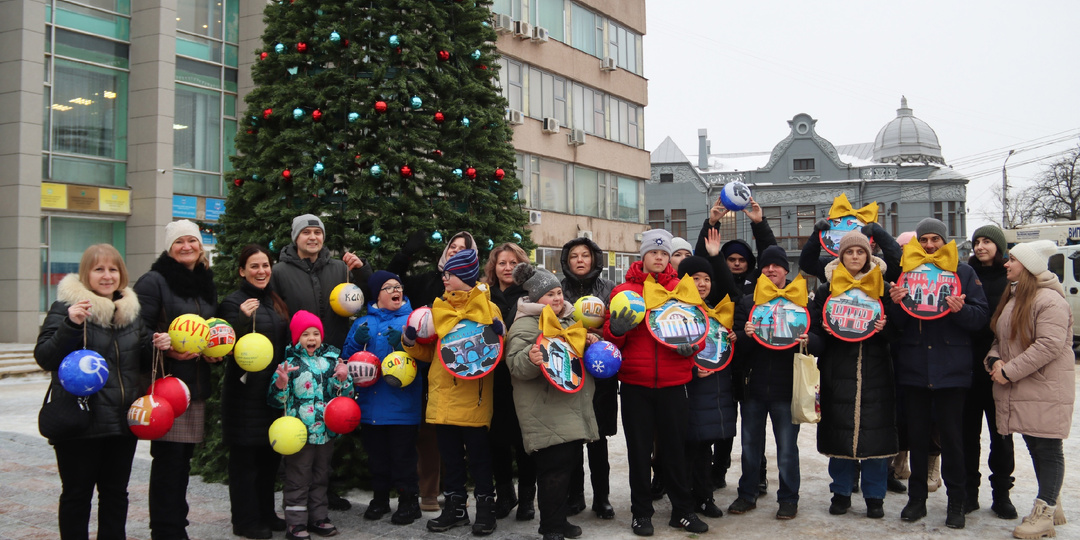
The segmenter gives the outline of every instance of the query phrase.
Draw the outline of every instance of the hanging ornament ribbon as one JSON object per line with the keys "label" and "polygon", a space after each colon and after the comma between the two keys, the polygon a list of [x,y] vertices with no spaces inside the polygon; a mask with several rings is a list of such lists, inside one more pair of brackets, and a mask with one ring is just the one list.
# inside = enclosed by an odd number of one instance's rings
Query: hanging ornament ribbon
{"label": "hanging ornament ribbon", "polygon": [[708,316],[716,320],[726,328],[732,328],[733,324],[734,303],[730,299],[729,295],[726,295],[713,309],[706,306],[702,306]]}
{"label": "hanging ornament ribbon", "polygon": [[901,262],[903,272],[910,272],[924,264],[932,264],[944,271],[956,272],[959,261],[957,249],[955,241],[951,241],[931,254],[926,253],[917,238],[912,238],[910,242],[904,246]]}
{"label": "hanging ornament ribbon", "polygon": [[549,339],[558,338],[562,338],[574,351],[579,356],[584,354],[587,331],[580,321],[564,329],[561,324],[559,319],[550,306],[545,306],[542,311],[539,323],[539,328],[544,336]]}
{"label": "hanging ornament ribbon", "polygon": [[861,278],[854,278],[843,264],[839,264],[833,273],[832,280],[830,284],[830,294],[835,297],[851,289],[860,289],[873,299],[880,299],[884,292],[884,282],[881,271],[879,266],[875,265],[870,271]]}
{"label": "hanging ornament ribbon", "polygon": [[[432,316],[433,324],[438,335],[447,336],[461,320],[466,319],[485,325],[491,325],[494,319],[487,289],[479,285],[468,291],[452,291],[448,293],[449,301],[439,298],[435,300],[432,309]],[[454,306],[459,304],[460,308]]]}
{"label": "hanging ornament ribbon", "polygon": [[645,280],[643,288],[643,295],[647,309],[654,309],[662,305],[669,300],[676,300],[691,305],[701,305],[701,299],[693,280],[689,275],[683,277],[674,289],[670,291],[665,288],[656,281],[651,273]]}
{"label": "hanging ornament ribbon", "polygon": [[848,216],[856,216],[862,223],[867,224],[877,221],[878,211],[878,203],[873,202],[858,209],[853,209],[845,193],[841,193],[838,197],[835,198],[829,212],[829,219],[836,219]]}
{"label": "hanging ornament ribbon", "polygon": [[769,278],[763,274],[759,276],[754,292],[754,301],[755,305],[763,305],[778,297],[782,297],[787,299],[801,307],[806,307],[808,299],[807,287],[806,282],[802,275],[799,275],[783,288],[777,288]]}

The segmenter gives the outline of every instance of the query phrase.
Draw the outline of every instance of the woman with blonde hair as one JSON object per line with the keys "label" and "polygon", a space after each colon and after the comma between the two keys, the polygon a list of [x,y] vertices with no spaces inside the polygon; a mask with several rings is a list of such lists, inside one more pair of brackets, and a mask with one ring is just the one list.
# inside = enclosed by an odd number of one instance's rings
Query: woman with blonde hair
{"label": "woman with blonde hair", "polygon": [[1021,433],[1031,455],[1039,490],[1032,511],[1012,533],[1017,538],[1055,537],[1054,525],[1065,524],[1065,519],[1058,498],[1064,478],[1063,440],[1069,436],[1075,396],[1074,355],[1072,349],[1072,314],[1057,276],[1048,270],[1048,258],[1057,252],[1053,242],[1043,240],[1015,245],[1010,252],[1010,260],[1006,263],[1007,279],[1012,283],[1005,291],[990,323],[997,336],[984,362],[993,381],[998,433]]}

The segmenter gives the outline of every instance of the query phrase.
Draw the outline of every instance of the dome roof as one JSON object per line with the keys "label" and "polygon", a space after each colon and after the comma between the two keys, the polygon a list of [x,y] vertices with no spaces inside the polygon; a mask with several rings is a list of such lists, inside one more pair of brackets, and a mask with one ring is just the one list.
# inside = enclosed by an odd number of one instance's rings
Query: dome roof
{"label": "dome roof", "polygon": [[873,160],[882,163],[930,163],[945,164],[936,132],[925,122],[913,116],[912,109],[908,107],[906,97],[902,97],[900,107],[897,111],[897,116],[883,127],[876,136],[873,152]]}

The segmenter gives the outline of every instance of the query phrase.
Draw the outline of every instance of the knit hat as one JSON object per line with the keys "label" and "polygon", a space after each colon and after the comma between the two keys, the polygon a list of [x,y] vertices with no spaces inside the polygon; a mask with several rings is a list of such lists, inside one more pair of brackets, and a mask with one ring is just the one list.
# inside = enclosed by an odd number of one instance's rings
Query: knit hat
{"label": "knit hat", "polygon": [[999,254],[1005,256],[1007,249],[1005,236],[1001,228],[991,224],[980,227],[974,231],[971,238],[973,243],[980,237],[984,237],[993,242],[996,246]]}
{"label": "knit hat", "polygon": [[368,287],[371,294],[377,299],[381,289],[387,280],[396,280],[401,283],[401,278],[397,275],[391,272],[383,270],[375,271],[368,281]]}
{"label": "knit hat", "polygon": [[872,251],[868,239],[865,234],[858,230],[853,230],[845,234],[841,239],[837,253],[841,256],[847,250],[854,247],[860,247],[864,249],[867,255],[871,255]]}
{"label": "knit hat", "polygon": [[308,227],[319,227],[325,235],[326,230],[320,218],[312,214],[304,214],[294,218],[292,224],[292,232],[291,239],[295,242],[302,230]]}
{"label": "knit hat", "polygon": [[1048,270],[1048,258],[1057,253],[1057,247],[1055,243],[1049,240],[1039,240],[1037,241],[1016,244],[1009,252],[1010,259],[1013,259],[1019,262],[1032,274],[1036,276]]}
{"label": "knit hat", "polygon": [[536,303],[542,297],[550,291],[556,288],[560,288],[561,284],[556,276],[545,268],[539,267],[533,267],[529,262],[524,262],[518,264],[514,269],[513,274],[514,282],[524,288],[528,295],[531,302]]}
{"label": "knit hat", "polygon": [[712,280],[713,276],[713,269],[708,260],[703,257],[697,256],[688,256],[679,263],[678,274],[680,278],[687,275],[692,276],[700,272],[705,272]]}
{"label": "knit hat", "polygon": [[766,248],[760,255],[758,259],[759,267],[763,269],[772,263],[782,267],[786,271],[790,272],[790,264],[785,250],[775,245],[773,245]]}
{"label": "knit hat", "polygon": [[915,235],[915,231],[904,231],[899,234],[896,239],[898,244],[902,247],[908,244]]}
{"label": "knit hat", "polygon": [[946,225],[938,219],[927,217],[922,220],[917,224],[915,232],[917,238],[921,239],[925,234],[936,234],[944,240],[948,239],[948,233]]}
{"label": "knit hat", "polygon": [[748,246],[742,242],[733,240],[728,242],[722,247],[721,251],[725,257],[725,258],[733,254],[738,254],[743,256],[743,258],[749,261],[753,258],[753,256]]}
{"label": "knit hat", "polygon": [[663,229],[651,229],[643,233],[639,253],[642,257],[651,250],[664,250],[669,256],[673,253],[671,233]]}
{"label": "knit hat", "polygon": [[475,286],[479,272],[479,263],[476,250],[470,249],[467,249],[457,252],[453,257],[449,258],[444,266],[443,270],[456,276],[469,286]]}
{"label": "knit hat", "polygon": [[305,310],[299,310],[293,316],[290,322],[290,329],[292,337],[292,344],[296,344],[305,330],[313,327],[319,330],[320,334],[323,335],[324,331],[322,322],[317,316],[310,312]]}
{"label": "knit hat", "polygon": [[202,245],[202,235],[197,225],[189,220],[180,220],[168,223],[165,228],[166,251],[179,238],[186,236],[194,236]]}
{"label": "knit hat", "polygon": [[674,237],[671,242],[671,253],[673,254],[680,250],[687,250],[692,254],[694,250],[690,243],[686,240],[680,237]]}

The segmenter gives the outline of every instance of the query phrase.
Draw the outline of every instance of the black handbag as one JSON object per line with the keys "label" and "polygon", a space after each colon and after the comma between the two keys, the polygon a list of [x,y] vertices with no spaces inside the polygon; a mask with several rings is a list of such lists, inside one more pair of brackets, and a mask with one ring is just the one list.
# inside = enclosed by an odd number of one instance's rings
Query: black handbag
{"label": "black handbag", "polygon": [[89,396],[76,396],[61,388],[54,390],[51,383],[38,415],[38,425],[40,434],[50,440],[60,440],[75,437],[85,432],[91,426],[92,414],[89,403]]}

